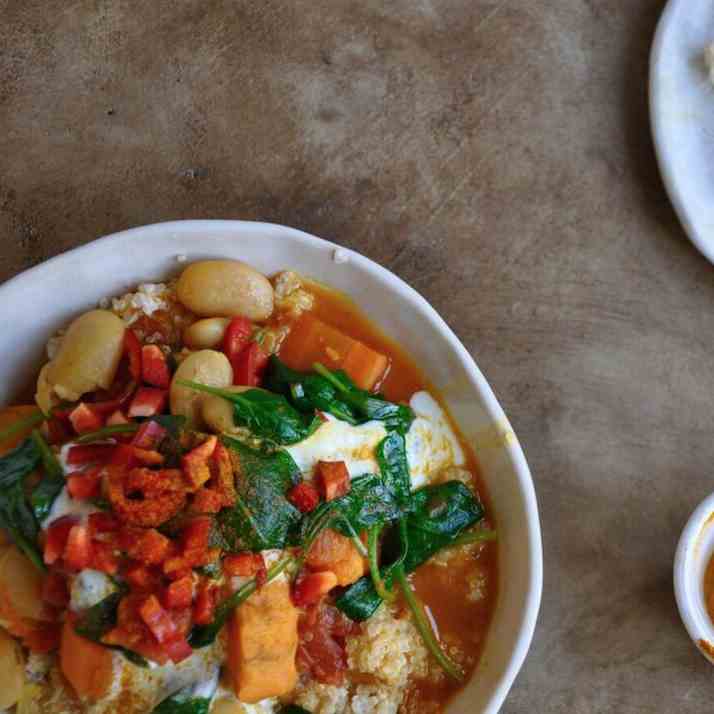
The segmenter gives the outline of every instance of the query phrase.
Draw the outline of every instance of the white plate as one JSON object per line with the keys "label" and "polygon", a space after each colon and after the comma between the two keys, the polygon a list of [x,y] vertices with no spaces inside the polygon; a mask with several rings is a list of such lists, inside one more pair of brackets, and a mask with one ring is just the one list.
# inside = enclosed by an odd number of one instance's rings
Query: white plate
{"label": "white plate", "polygon": [[181,269],[176,256],[185,255],[189,261],[210,257],[241,258],[267,274],[289,267],[349,294],[384,331],[398,341],[430,377],[443,396],[466,437],[475,447],[492,500],[499,537],[499,596],[483,657],[475,676],[449,709],[450,714],[497,713],[529,649],[539,607],[542,587],[542,548],[536,500],[530,472],[515,435],[487,382],[455,335],[427,302],[395,275],[364,257],[294,229],[269,224],[234,221],[184,221],[138,228],[103,238],[26,271],[0,287],[0,332],[2,339],[0,370],[0,404],[10,401],[17,385],[30,379],[39,364],[47,337],[76,313],[94,306],[103,296],[119,294],[140,282],[164,278]]}
{"label": "white plate", "polygon": [[714,86],[709,82],[703,58],[704,49],[714,41],[714,2],[710,0],[670,0],[660,20],[652,49],[650,64],[650,112],[653,135],[661,173],[671,201],[688,236],[709,261],[714,263]]}

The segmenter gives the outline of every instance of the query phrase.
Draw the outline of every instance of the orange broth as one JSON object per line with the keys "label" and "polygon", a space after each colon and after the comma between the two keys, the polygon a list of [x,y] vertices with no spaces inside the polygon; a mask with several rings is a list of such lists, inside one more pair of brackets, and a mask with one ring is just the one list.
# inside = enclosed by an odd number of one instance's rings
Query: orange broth
{"label": "orange broth", "polygon": [[[410,714],[437,714],[444,711],[447,702],[473,674],[477,666],[496,602],[497,592],[497,544],[492,542],[465,548],[450,560],[448,566],[426,563],[412,576],[413,585],[435,621],[439,636],[449,653],[464,669],[467,677],[462,684],[444,676],[414,682],[408,691],[402,710]],[[317,318],[390,358],[388,372],[379,387],[389,400],[407,402],[415,391],[427,390],[446,408],[437,391],[406,352],[378,329],[348,297],[313,282],[306,286],[316,297],[313,313]],[[476,458],[469,444],[465,442],[453,419],[449,417],[466,456],[466,467],[473,475],[475,489],[486,508],[488,525],[494,526],[488,495],[480,476]],[[477,587],[484,594],[475,600],[469,597]]]}

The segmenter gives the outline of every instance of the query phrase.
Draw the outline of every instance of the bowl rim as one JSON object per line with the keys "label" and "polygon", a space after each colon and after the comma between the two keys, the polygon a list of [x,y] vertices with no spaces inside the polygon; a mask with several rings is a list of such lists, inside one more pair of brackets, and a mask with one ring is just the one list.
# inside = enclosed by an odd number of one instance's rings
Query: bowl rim
{"label": "bowl rim", "polygon": [[257,228],[275,233],[299,243],[317,245],[323,248],[348,252],[349,259],[387,288],[412,304],[418,313],[442,334],[457,357],[483,402],[484,409],[492,421],[504,424],[513,436],[503,447],[512,465],[525,506],[528,559],[531,567],[525,600],[526,606],[521,614],[515,644],[506,668],[494,685],[490,699],[484,713],[496,713],[502,705],[525,659],[532,641],[542,596],[543,573],[542,540],[537,501],[532,476],[519,441],[493,391],[471,355],[448,325],[423,296],[392,272],[358,252],[298,229],[269,222],[219,219],[192,219],[161,222],[140,226],[109,234],[61,253],[19,273],[0,285],[0,296],[18,281],[39,279],[45,271],[51,271],[69,255],[78,256],[116,243],[148,237],[155,234],[165,236],[167,232],[186,235],[220,231],[239,232]]}

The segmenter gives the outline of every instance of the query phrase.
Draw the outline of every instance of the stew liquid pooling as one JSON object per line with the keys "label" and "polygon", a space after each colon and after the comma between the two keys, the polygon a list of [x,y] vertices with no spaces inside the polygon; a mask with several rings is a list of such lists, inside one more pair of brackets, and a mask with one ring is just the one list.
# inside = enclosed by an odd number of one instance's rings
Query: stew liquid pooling
{"label": "stew liquid pooling", "polygon": [[451,696],[478,673],[478,664],[497,597],[497,531],[475,456],[418,366],[343,295],[286,270],[269,279],[238,260],[210,260],[187,264],[176,281],[143,285],[82,314],[47,342],[47,361],[38,374],[33,403],[0,409],[0,710],[26,714],[422,714],[443,712]]}

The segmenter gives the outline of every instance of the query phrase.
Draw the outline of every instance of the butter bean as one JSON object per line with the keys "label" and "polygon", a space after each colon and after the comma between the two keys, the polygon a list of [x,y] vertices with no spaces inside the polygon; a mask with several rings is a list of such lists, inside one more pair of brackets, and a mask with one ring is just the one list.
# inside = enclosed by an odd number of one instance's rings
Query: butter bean
{"label": "butter bean", "polygon": [[227,327],[230,322],[230,318],[216,317],[218,318],[206,318],[198,320],[187,327],[184,331],[183,339],[186,346],[192,349],[210,349],[218,347],[221,345]]}

